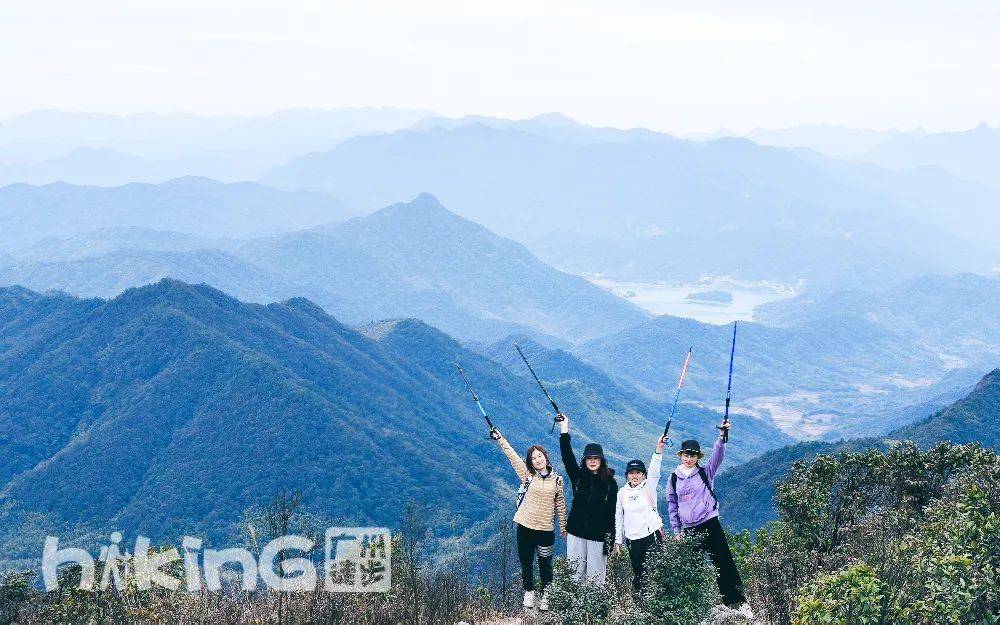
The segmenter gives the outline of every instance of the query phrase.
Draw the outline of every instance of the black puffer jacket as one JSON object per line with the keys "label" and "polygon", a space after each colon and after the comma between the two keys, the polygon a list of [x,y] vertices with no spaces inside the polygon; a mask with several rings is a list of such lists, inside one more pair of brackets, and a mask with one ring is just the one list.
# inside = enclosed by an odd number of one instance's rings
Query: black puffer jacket
{"label": "black puffer jacket", "polygon": [[[573,499],[567,523],[567,532],[580,538],[597,541],[604,541],[606,535],[613,532],[618,485],[614,477],[613,469],[609,470],[609,477],[606,481],[596,476],[577,461],[571,445],[571,436],[564,432],[560,437],[560,450],[566,473],[572,483]],[[602,459],[602,468],[606,466],[606,461]]]}

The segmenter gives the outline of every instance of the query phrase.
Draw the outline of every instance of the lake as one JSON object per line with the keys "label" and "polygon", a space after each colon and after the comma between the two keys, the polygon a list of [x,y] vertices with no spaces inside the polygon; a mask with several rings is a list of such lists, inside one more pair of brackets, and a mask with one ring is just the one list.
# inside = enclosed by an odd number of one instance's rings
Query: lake
{"label": "lake", "polygon": [[[591,282],[620,297],[627,299],[641,308],[658,315],[664,314],[695,319],[705,323],[722,324],[734,321],[751,321],[754,308],[763,303],[793,297],[797,292],[795,286],[764,282],[753,283],[725,278],[707,277],[695,284],[677,284],[616,281],[602,276],[584,276]],[[714,291],[724,291],[732,294],[732,303],[726,304],[691,299],[689,295],[697,298],[698,294],[709,294]]]}

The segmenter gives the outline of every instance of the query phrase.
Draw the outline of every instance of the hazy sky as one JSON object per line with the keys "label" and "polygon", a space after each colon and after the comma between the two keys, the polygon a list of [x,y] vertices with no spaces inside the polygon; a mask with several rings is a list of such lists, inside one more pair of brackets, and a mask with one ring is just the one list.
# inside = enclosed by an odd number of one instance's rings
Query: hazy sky
{"label": "hazy sky", "polygon": [[829,123],[878,128],[923,126],[929,129],[969,128],[983,121],[1000,124],[1000,2],[918,0],[837,2],[783,1],[496,0],[490,3],[467,0],[268,2],[142,1],[94,3],[0,0],[0,119],[42,107],[119,113],[142,112],[265,113],[284,108],[389,105],[427,109],[454,116],[472,113],[518,118],[555,110],[592,124],[647,127],[676,132]]}

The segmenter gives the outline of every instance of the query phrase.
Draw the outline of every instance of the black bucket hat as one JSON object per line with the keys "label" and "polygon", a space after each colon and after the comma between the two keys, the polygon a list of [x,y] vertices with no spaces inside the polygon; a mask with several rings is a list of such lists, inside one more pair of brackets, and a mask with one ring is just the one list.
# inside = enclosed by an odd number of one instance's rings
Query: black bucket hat
{"label": "black bucket hat", "polygon": [[698,441],[694,440],[687,440],[682,443],[680,450],[676,453],[680,456],[686,453],[692,453],[698,456],[698,458],[703,458],[705,454],[701,450]]}
{"label": "black bucket hat", "polygon": [[601,445],[596,443],[589,443],[584,447],[583,458],[585,460],[591,457],[596,457],[605,460],[603,449]]}
{"label": "black bucket hat", "polygon": [[643,473],[643,474],[647,474],[647,470],[645,464],[641,460],[637,459],[633,459],[627,463],[625,472],[627,476],[629,472],[637,470]]}

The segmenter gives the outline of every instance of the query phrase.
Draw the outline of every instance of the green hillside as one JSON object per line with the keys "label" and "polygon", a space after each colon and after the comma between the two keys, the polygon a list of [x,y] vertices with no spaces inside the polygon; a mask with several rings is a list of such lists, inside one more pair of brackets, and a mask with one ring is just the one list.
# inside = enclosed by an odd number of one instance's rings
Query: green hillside
{"label": "green hillside", "polygon": [[923,420],[893,431],[882,438],[862,438],[833,443],[802,443],[770,451],[721,475],[717,487],[720,498],[725,504],[724,520],[730,528],[755,528],[777,518],[774,504],[775,484],[785,478],[796,463],[812,459],[818,455],[848,451],[857,452],[869,449],[885,450],[897,441],[912,441],[923,448],[929,448],[940,442],[949,442],[957,444],[978,443],[986,447],[997,448],[1000,440],[994,428],[993,420],[1000,410],[1000,368],[985,376],[969,395]]}

